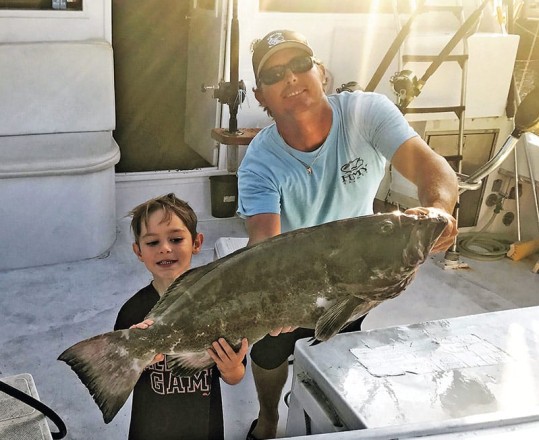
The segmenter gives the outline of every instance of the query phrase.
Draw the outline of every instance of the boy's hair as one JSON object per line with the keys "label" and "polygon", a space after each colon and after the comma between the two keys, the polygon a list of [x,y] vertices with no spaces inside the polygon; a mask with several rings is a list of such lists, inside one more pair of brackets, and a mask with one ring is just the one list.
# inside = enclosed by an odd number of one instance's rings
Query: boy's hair
{"label": "boy's hair", "polygon": [[188,203],[176,197],[174,193],[170,193],[149,200],[137,206],[130,211],[129,215],[132,216],[131,227],[135,241],[138,245],[141,233],[143,223],[147,228],[149,216],[159,210],[164,210],[164,215],[163,222],[169,222],[172,215],[177,215],[183,222],[189,231],[194,241],[197,235],[197,217],[195,213]]}

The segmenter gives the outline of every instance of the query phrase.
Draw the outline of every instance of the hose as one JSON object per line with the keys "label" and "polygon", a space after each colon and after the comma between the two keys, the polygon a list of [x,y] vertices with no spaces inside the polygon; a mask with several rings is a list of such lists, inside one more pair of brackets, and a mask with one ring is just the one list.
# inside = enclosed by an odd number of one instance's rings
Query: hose
{"label": "hose", "polygon": [[509,250],[511,242],[506,240],[500,240],[490,237],[485,234],[471,234],[471,236],[464,234],[458,241],[459,251],[462,255],[476,260],[487,261],[493,261],[503,259]]}
{"label": "hose", "polygon": [[469,258],[482,261],[493,261],[503,259],[509,250],[511,241],[501,239],[497,239],[484,232],[492,223],[499,212],[500,211],[496,209],[487,223],[481,230],[476,233],[460,234],[457,242],[460,254]]}

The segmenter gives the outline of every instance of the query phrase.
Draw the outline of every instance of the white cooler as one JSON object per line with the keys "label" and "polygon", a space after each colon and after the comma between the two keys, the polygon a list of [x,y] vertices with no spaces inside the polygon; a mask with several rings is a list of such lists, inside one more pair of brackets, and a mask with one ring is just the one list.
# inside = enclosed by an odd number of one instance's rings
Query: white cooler
{"label": "white cooler", "polygon": [[[338,335],[326,342],[312,347],[307,339],[297,341],[295,352],[294,373],[286,433],[288,437],[335,432],[340,432],[335,438],[374,438],[378,439],[411,438],[423,436],[442,436],[465,431],[470,439],[475,432],[503,431],[502,438],[538,438],[539,428],[539,306],[382,329]],[[519,435],[519,429],[533,430],[532,437]],[[358,430],[346,437],[343,431]]]}

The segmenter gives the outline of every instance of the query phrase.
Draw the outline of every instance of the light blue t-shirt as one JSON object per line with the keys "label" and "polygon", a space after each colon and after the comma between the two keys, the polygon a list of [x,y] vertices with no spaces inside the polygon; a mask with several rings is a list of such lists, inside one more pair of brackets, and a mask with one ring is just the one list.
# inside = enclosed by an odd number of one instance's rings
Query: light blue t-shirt
{"label": "light blue t-shirt", "polygon": [[[238,214],[243,217],[264,213],[280,214],[282,232],[362,215],[372,214],[374,198],[384,175],[386,160],[390,160],[400,145],[417,134],[410,126],[398,109],[385,95],[361,92],[343,93],[327,96],[333,112],[332,125],[327,139],[320,148],[312,152],[302,152],[289,147],[279,134],[275,124],[263,128],[251,142],[238,171],[239,185]],[[309,165],[313,173],[306,172]]]}

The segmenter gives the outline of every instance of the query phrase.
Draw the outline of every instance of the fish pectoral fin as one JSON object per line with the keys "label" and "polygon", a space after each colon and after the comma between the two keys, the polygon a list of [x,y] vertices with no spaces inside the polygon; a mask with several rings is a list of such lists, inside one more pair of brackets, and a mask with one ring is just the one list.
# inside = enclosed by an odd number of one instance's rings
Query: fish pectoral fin
{"label": "fish pectoral fin", "polygon": [[344,327],[348,320],[354,313],[355,309],[361,305],[362,299],[355,297],[349,297],[335,304],[326,311],[317,321],[315,329],[315,338],[320,341],[325,341],[327,340],[336,334]]}
{"label": "fish pectoral fin", "polygon": [[313,337],[309,339],[308,342],[310,342],[309,346],[315,346],[321,343],[322,341],[316,339],[316,338]]}
{"label": "fish pectoral fin", "polygon": [[189,352],[176,355],[167,355],[167,365],[175,376],[190,376],[198,372],[213,366],[214,362],[213,360],[205,350],[201,352]]}

